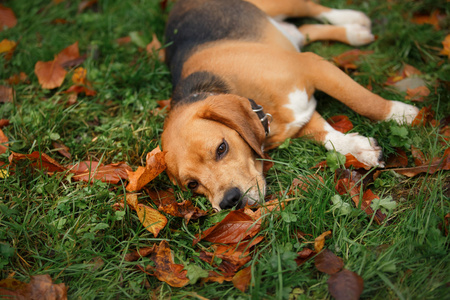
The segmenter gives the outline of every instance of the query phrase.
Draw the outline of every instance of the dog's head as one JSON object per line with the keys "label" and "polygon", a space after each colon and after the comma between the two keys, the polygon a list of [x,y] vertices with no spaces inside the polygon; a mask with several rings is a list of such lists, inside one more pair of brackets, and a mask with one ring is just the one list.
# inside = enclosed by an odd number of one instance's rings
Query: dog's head
{"label": "dog's head", "polygon": [[162,137],[162,147],[166,154],[167,173],[172,182],[196,193],[205,195],[210,201],[213,207],[218,210],[234,207],[242,207],[246,204],[255,204],[265,192],[265,181],[263,177],[263,162],[259,159],[264,156],[262,149],[265,137],[265,132],[258,117],[252,110],[249,100],[239,96],[227,94],[209,96],[203,100],[185,104],[181,103],[174,107],[166,120]]}

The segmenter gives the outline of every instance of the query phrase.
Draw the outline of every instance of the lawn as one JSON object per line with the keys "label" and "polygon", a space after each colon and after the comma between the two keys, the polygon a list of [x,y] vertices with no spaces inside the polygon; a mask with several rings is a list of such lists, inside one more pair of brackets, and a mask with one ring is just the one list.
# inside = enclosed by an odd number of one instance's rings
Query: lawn
{"label": "lawn", "polygon": [[[252,240],[259,241],[240,268],[248,271],[250,281],[244,293],[230,281],[214,282],[210,277],[228,258],[213,255],[209,262],[204,260],[205,253],[213,253],[218,245],[204,239],[193,246],[195,236],[223,220],[229,211],[214,213],[206,198],[185,192],[172,185],[163,172],[138,193],[139,203],[158,209],[151,197],[152,192],[173,189],[178,201],[189,200],[199,209],[208,211],[208,215],[188,221],[164,212],[168,224],[156,236],[147,230],[134,210],[125,205],[123,209],[113,205],[127,199],[127,180],[119,179],[117,184],[96,180],[88,182],[65,170],[55,170],[55,163],[43,164],[44,154],[65,168],[83,161],[99,162],[104,165],[123,163],[135,170],[146,163],[146,154],[158,146],[167,109],[160,107],[160,100],[170,99],[172,89],[168,69],[159,59],[157,50],[146,49],[155,34],[162,43],[165,23],[171,4],[164,11],[159,1],[111,0],[91,1],[87,7],[79,7],[88,1],[53,0],[6,0],[0,4],[11,9],[17,18],[17,25],[0,31],[0,41],[6,39],[17,43],[14,49],[0,54],[0,119],[9,120],[9,125],[0,127],[0,179],[0,281],[0,299],[3,286],[15,280],[28,283],[33,275],[49,275],[55,284],[64,283],[70,299],[331,299],[328,282],[331,276],[318,270],[315,257],[300,263],[299,256],[316,249],[315,238],[329,231],[323,246],[343,260],[344,268],[360,276],[364,283],[361,299],[445,299],[450,287],[449,223],[450,219],[450,172],[428,167],[430,161],[438,162],[449,152],[450,78],[449,56],[443,53],[443,41],[450,32],[450,6],[447,0],[431,1],[321,0],[322,5],[363,10],[371,19],[376,41],[359,49],[365,51],[358,60],[344,65],[352,78],[387,99],[403,101],[434,111],[434,117],[423,124],[413,127],[386,122],[375,123],[354,113],[337,101],[321,93],[317,94],[319,112],[326,118],[338,115],[348,116],[353,124],[351,131],[375,137],[383,149],[386,162],[404,152],[408,169],[424,163],[426,171],[410,177],[388,168],[368,172],[352,166],[348,172],[341,157],[308,140],[291,140],[269,153],[274,165],[267,173],[268,195],[283,205],[261,217]],[[184,287],[174,287],[152,275],[159,271],[154,254],[132,261],[126,258],[127,254],[139,249],[161,245],[164,240],[172,251],[174,262],[187,270]],[[59,52],[78,41],[80,57],[61,66],[67,73],[61,85],[54,88],[43,88],[35,72],[36,63],[52,61]],[[315,42],[302,50],[314,52],[331,61],[353,47],[333,42]],[[429,95],[407,99],[407,93],[388,83],[412,78],[428,88]],[[339,173],[361,178],[352,194],[337,189]],[[384,216],[363,212],[367,189],[381,199],[382,206],[376,206],[377,200],[370,207]],[[78,85],[89,89],[76,94],[67,92],[76,82],[79,70],[87,74]],[[37,159],[9,159],[14,154],[28,154],[39,153]],[[295,180],[309,178],[305,188],[296,187]],[[328,168],[313,168],[325,159]],[[404,74],[405,66],[415,74]],[[13,75],[25,74],[14,82]],[[67,152],[58,151],[65,145]],[[362,200],[355,206],[355,198]]]}

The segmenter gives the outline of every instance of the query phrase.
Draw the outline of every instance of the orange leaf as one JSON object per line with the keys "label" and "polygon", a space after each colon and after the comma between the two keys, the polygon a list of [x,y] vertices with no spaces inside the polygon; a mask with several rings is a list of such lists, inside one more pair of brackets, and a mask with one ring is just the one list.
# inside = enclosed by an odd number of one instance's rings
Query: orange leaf
{"label": "orange leaf", "polygon": [[343,68],[347,71],[349,70],[347,69],[357,69],[357,66],[354,64],[359,61],[361,56],[372,54],[375,51],[362,51],[358,49],[354,49],[349,51],[348,51],[341,54],[339,56],[333,57],[333,61],[335,62],[338,67]]}
{"label": "orange leaf", "polygon": [[447,55],[449,59],[450,57],[450,34],[448,35],[447,35],[442,43],[443,47],[443,49],[440,53],[440,54],[445,55]]}
{"label": "orange leaf", "polygon": [[417,167],[418,166],[423,165],[427,163],[427,161],[422,151],[421,151],[417,148],[412,145],[411,144],[411,149],[412,155],[414,159],[414,161]]}
{"label": "orange leaf", "polygon": [[35,66],[35,73],[38,78],[40,85],[45,89],[51,89],[56,88],[61,86],[64,80],[65,76],[67,72],[54,60],[46,62],[38,61]]}
{"label": "orange leaf", "polygon": [[137,261],[139,258],[144,257],[145,257],[149,255],[155,251],[156,247],[156,245],[153,245],[153,247],[145,247],[130,253],[126,254],[124,258],[125,261],[130,261],[128,262]]}
{"label": "orange leaf", "polygon": [[304,248],[303,250],[297,253],[298,255],[299,256],[295,259],[298,266],[304,263],[317,254],[316,252],[308,248]]}
{"label": "orange leaf", "polygon": [[421,165],[415,167],[407,168],[391,169],[400,174],[404,175],[408,177],[413,177],[421,173],[425,173],[432,174],[440,170],[450,170],[450,148],[447,148],[443,154],[442,158],[437,157]]}
{"label": "orange leaf", "polygon": [[140,221],[147,230],[154,234],[156,238],[160,231],[164,228],[167,223],[167,218],[163,215],[157,210],[145,205],[141,204],[137,202],[137,194],[127,194],[126,199],[127,203],[131,208],[135,210],[138,216]]}
{"label": "orange leaf", "polygon": [[78,46],[78,41],[73,44],[67,47],[57,54],[54,60],[57,64],[62,65],[67,63],[80,57]]}
{"label": "orange leaf", "polygon": [[6,152],[9,145],[8,141],[9,141],[7,137],[1,129],[0,130],[0,154],[2,154]]}
{"label": "orange leaf", "polygon": [[86,84],[86,80],[87,70],[82,67],[79,67],[75,69],[72,76],[72,82],[77,85],[84,85]]}
{"label": "orange leaf", "polygon": [[161,173],[165,170],[166,166],[164,156],[165,158],[165,152],[161,152],[160,148],[158,147],[147,154],[146,161],[146,167],[140,167],[134,172],[128,172],[129,179],[129,183],[126,188],[127,191],[138,191],[142,189],[145,185],[155,178]]}
{"label": "orange leaf", "polygon": [[353,129],[353,125],[348,117],[344,115],[337,115],[339,116],[334,116],[328,119],[327,122],[336,130],[340,132],[345,133]]}
{"label": "orange leaf", "polygon": [[412,17],[412,22],[416,24],[428,24],[433,25],[434,29],[436,30],[440,30],[439,19],[441,18],[445,18],[445,15],[441,14],[438,10],[436,10],[430,15],[418,14],[414,14],[413,19]]}
{"label": "orange leaf", "polygon": [[430,92],[430,90],[425,86],[419,86],[419,87],[411,89],[408,88],[406,92],[407,92],[407,96],[405,96],[405,99],[408,100],[412,101],[423,102],[425,97],[429,96]]}
{"label": "orange leaf", "polygon": [[337,256],[331,251],[327,249],[325,249],[325,250],[319,253],[315,258],[315,265],[317,269],[321,272],[323,272],[330,275],[338,272],[343,268],[344,264],[342,258],[341,258]]}
{"label": "orange leaf", "polygon": [[18,73],[20,74],[16,74],[12,76],[6,80],[10,85],[15,85],[20,83],[27,82],[28,78],[26,74],[23,72]]}
{"label": "orange leaf", "polygon": [[408,159],[406,155],[405,151],[399,148],[396,148],[396,153],[393,153],[395,154],[389,156],[386,163],[386,168],[402,167],[406,167],[408,164]]}
{"label": "orange leaf", "polygon": [[62,300],[67,299],[67,288],[64,283],[54,284],[50,276],[48,275],[37,275],[31,277],[30,283],[24,283],[14,279],[10,278],[5,279],[0,281],[0,295],[4,296],[4,299],[60,299]]}
{"label": "orange leaf", "polygon": [[417,126],[424,125],[430,122],[434,117],[434,113],[431,109],[431,106],[427,106],[429,107],[424,107],[420,110],[418,114],[413,121],[411,125],[412,126]]}
{"label": "orange leaf", "polygon": [[11,9],[4,6],[0,4],[0,32],[9,27],[10,28],[14,27],[17,23],[17,21],[16,17],[14,13]]}
{"label": "orange leaf", "polygon": [[39,151],[35,151],[30,154],[21,154],[13,152],[9,157],[10,164],[12,164],[17,161],[27,159],[33,161],[32,166],[40,169],[44,169],[48,172],[60,172],[66,170],[66,168],[44,153],[40,153]]}
{"label": "orange leaf", "polygon": [[155,265],[154,270],[154,274],[158,279],[167,283],[173,287],[182,287],[188,284],[190,280],[186,277],[187,271],[182,269],[184,269],[184,266],[173,262],[173,256],[167,242],[163,240],[156,248],[154,253],[151,255],[151,259],[154,261]]}
{"label": "orange leaf", "polygon": [[2,53],[6,53],[5,56],[6,60],[12,59],[11,58],[13,53],[16,47],[16,42],[5,39],[0,42],[0,54]]}
{"label": "orange leaf", "polygon": [[345,155],[346,159],[346,161],[344,165],[347,169],[348,168],[351,166],[352,166],[357,169],[362,168],[367,170],[371,169],[371,167],[357,160],[351,153]]}
{"label": "orange leaf", "polygon": [[85,86],[77,85],[73,85],[67,89],[64,93],[73,93],[77,95],[81,93],[83,93],[87,96],[94,96],[96,95],[96,91],[89,88]]}
{"label": "orange leaf", "polygon": [[154,33],[153,35],[153,38],[151,42],[146,46],[146,49],[147,53],[152,54],[154,51],[158,53],[158,58],[160,61],[164,61],[165,59],[165,50],[160,48],[162,48],[162,46],[157,37]]}
{"label": "orange leaf", "polygon": [[360,296],[364,289],[364,282],[362,278],[357,274],[351,271],[345,269],[337,273],[332,274],[328,280],[328,288],[330,293],[336,300],[340,300],[359,299]]}
{"label": "orange leaf", "polygon": [[240,210],[235,210],[237,211],[232,211],[219,223],[203,232],[202,234],[197,234],[193,242],[193,246],[201,240],[209,241],[215,243],[237,243],[244,239],[248,237],[252,237],[259,232],[260,227],[260,223],[256,222],[249,216]]}
{"label": "orange leaf", "polygon": [[314,250],[317,254],[319,252],[323,249],[325,242],[325,237],[329,235],[331,235],[332,232],[330,231],[326,231],[316,238],[315,239],[314,246]]}
{"label": "orange leaf", "polygon": [[117,163],[106,165],[99,164],[98,162],[92,161],[83,161],[75,165],[70,165],[67,167],[71,173],[75,174],[72,178],[73,180],[91,182],[95,179],[100,180],[104,182],[116,184],[123,180],[128,180],[128,171],[131,171],[131,167],[130,167],[125,163]]}
{"label": "orange leaf", "polygon": [[236,273],[232,280],[234,286],[243,292],[245,292],[249,285],[251,281],[251,266],[249,266],[245,268]]}
{"label": "orange leaf", "polygon": [[5,86],[1,85],[0,88],[0,103],[12,102],[14,97],[14,92],[12,88],[10,87]]}
{"label": "orange leaf", "polygon": [[127,44],[131,42],[131,38],[130,36],[126,36],[121,38],[116,39],[116,43],[119,45],[122,45]]}
{"label": "orange leaf", "polygon": [[10,125],[10,121],[7,119],[0,119],[0,129],[1,129],[9,125]]}

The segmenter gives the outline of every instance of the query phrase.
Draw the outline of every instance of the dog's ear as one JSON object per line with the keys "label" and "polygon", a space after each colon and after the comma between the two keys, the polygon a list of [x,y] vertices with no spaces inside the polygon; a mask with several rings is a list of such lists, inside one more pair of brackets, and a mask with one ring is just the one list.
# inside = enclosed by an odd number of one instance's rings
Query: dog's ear
{"label": "dog's ear", "polygon": [[265,138],[265,131],[256,113],[252,110],[251,105],[248,99],[239,96],[231,95],[214,95],[216,96],[211,96],[204,100],[205,104],[202,110],[199,111],[199,117],[205,119],[215,121],[225,125],[239,133],[240,135],[255,152],[259,157],[264,158],[264,154],[262,149]]}

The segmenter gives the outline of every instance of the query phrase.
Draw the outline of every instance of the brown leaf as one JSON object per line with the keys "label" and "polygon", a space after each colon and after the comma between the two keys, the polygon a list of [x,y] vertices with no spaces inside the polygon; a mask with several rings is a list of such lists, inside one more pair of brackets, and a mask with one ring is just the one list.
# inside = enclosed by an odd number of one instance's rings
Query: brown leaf
{"label": "brown leaf", "polygon": [[353,129],[353,125],[348,116],[342,115],[338,115],[330,118],[327,121],[334,129],[340,132],[345,133]]}
{"label": "brown leaf", "polygon": [[249,266],[245,268],[236,273],[232,280],[234,286],[238,289],[244,292],[246,291],[251,281],[252,276],[251,275],[251,266]]}
{"label": "brown leaf", "polygon": [[0,129],[1,129],[9,125],[10,125],[10,121],[7,119],[0,119]]}
{"label": "brown leaf", "polygon": [[259,232],[260,227],[260,223],[255,221],[249,216],[240,210],[235,210],[237,211],[232,211],[219,223],[203,232],[202,234],[197,234],[193,242],[193,246],[201,240],[209,241],[215,243],[237,243],[244,239],[248,237],[252,237]]}
{"label": "brown leaf", "polygon": [[154,52],[156,52],[158,54],[158,58],[160,61],[164,61],[165,59],[165,49],[161,49],[162,47],[162,46],[157,37],[154,33],[153,35],[153,38],[151,42],[146,46],[146,49],[147,53],[151,54]]}
{"label": "brown leaf", "polygon": [[21,154],[13,152],[9,157],[9,162],[12,164],[18,161],[27,159],[33,161],[32,166],[39,169],[44,169],[48,172],[60,172],[66,170],[66,168],[50,157],[46,154],[35,151],[30,154]]}
{"label": "brown leaf", "polygon": [[420,110],[418,114],[413,121],[411,125],[412,126],[423,126],[431,121],[434,117],[434,113],[431,109],[431,106],[427,106],[429,107],[424,107]]}
{"label": "brown leaf", "polygon": [[414,161],[417,167],[418,166],[423,165],[427,163],[427,160],[424,155],[422,151],[412,145],[411,144],[411,149],[412,155],[414,159]]}
{"label": "brown leaf", "polygon": [[351,166],[357,169],[363,168],[363,169],[367,170],[371,169],[371,166],[369,166],[357,160],[351,153],[345,155],[346,159],[345,165],[344,163],[345,168],[349,168]]}
{"label": "brown leaf", "polygon": [[13,11],[9,8],[6,7],[0,4],[0,32],[7,28],[11,28],[15,26],[17,24],[17,20],[15,15]]}
{"label": "brown leaf", "polygon": [[139,260],[142,257],[146,257],[152,253],[155,252],[156,246],[157,245],[153,245],[153,247],[147,247],[141,248],[125,255],[124,260],[130,262]]}
{"label": "brown leaf", "polygon": [[408,164],[408,159],[406,155],[405,151],[399,148],[395,148],[396,152],[388,157],[386,164],[386,168],[402,167],[406,167]]}
{"label": "brown leaf", "polygon": [[325,242],[325,237],[332,234],[332,232],[330,231],[326,231],[316,238],[315,239],[314,246],[314,250],[317,254],[318,253],[323,249]]}
{"label": "brown leaf", "polygon": [[333,61],[335,62],[338,67],[343,68],[346,72],[350,69],[357,69],[357,66],[354,64],[359,61],[361,56],[372,54],[375,51],[362,51],[358,49],[355,49],[348,51],[341,54],[339,56],[333,57]]}
{"label": "brown leaf", "polygon": [[332,274],[328,280],[328,288],[331,295],[337,300],[358,300],[364,289],[364,282],[362,278],[357,274],[351,271],[345,269],[337,273]]}
{"label": "brown leaf", "polygon": [[68,165],[67,168],[70,172],[75,174],[72,178],[73,180],[91,182],[95,179],[100,180],[104,182],[110,183],[117,184],[122,180],[128,180],[128,172],[132,168],[125,163],[115,163],[107,165],[102,165],[97,162],[93,161],[83,161],[74,165]]}
{"label": "brown leaf", "polygon": [[400,81],[406,78],[408,78],[417,75],[421,75],[422,73],[421,71],[411,65],[407,64],[405,64],[402,69],[403,70],[398,71],[394,76],[389,77],[385,83],[387,85],[394,85]]}
{"label": "brown leaf", "polygon": [[433,174],[438,171],[443,170],[450,170],[450,148],[447,148],[443,154],[442,158],[437,157],[432,159],[431,161],[425,162],[427,163],[414,167],[408,168],[390,169],[400,174],[404,175],[408,177],[413,177],[419,174],[424,173]]}
{"label": "brown leaf", "polygon": [[441,30],[439,23],[440,18],[441,19],[445,19],[445,14],[440,14],[439,10],[435,10],[431,15],[429,15],[417,13],[414,14],[412,19],[412,23],[419,24],[428,24],[433,25],[436,31],[437,30]]}
{"label": "brown leaf", "polygon": [[79,4],[78,9],[78,13],[80,13],[86,9],[91,7],[96,4],[97,4],[98,0],[84,0]]}
{"label": "brown leaf", "polygon": [[9,141],[7,137],[1,129],[1,126],[0,128],[0,154],[2,154],[6,152],[9,145],[8,141]]}
{"label": "brown leaf", "polygon": [[123,45],[127,44],[131,42],[131,38],[130,36],[127,36],[123,37],[116,39],[116,43],[119,45]]}
{"label": "brown leaf", "polygon": [[73,44],[67,47],[57,54],[54,60],[57,64],[62,65],[66,64],[66,63],[74,60],[80,58],[80,56],[78,46],[78,41]]}
{"label": "brown leaf", "polygon": [[314,174],[315,175],[301,176],[300,176],[292,181],[292,184],[290,189],[288,193],[288,195],[295,195],[296,191],[299,189],[304,190],[302,191],[307,192],[312,189],[317,189],[318,187],[318,181],[322,182],[320,183],[325,183],[322,177],[318,175]]}
{"label": "brown leaf", "polygon": [[10,60],[11,59],[17,44],[16,43],[16,42],[5,39],[0,42],[0,54],[5,53],[5,58],[6,60]]}
{"label": "brown leaf", "polygon": [[0,103],[12,102],[14,98],[14,92],[12,88],[6,86],[0,85]]}
{"label": "brown leaf", "polygon": [[298,266],[302,265],[304,263],[317,254],[316,252],[308,248],[304,248],[303,250],[297,253],[298,257],[295,260]]}
{"label": "brown leaf", "polygon": [[147,154],[146,161],[146,167],[139,167],[135,172],[129,171],[128,173],[129,179],[129,183],[126,188],[127,191],[137,191],[141,190],[144,186],[155,178],[161,173],[165,170],[166,166],[164,156],[165,158],[165,152],[161,152],[160,148],[158,147]]}
{"label": "brown leaf", "polygon": [[406,101],[407,100],[419,102],[423,102],[425,98],[425,97],[429,96],[430,92],[430,90],[425,86],[419,86],[419,87],[412,89],[407,88],[407,96],[405,96]]}
{"label": "brown leaf", "polygon": [[441,55],[445,55],[449,57],[447,58],[450,58],[450,34],[448,34],[445,38],[443,42],[442,41],[443,48],[440,53]]}
{"label": "brown leaf", "polygon": [[159,233],[165,226],[167,223],[167,218],[163,215],[157,210],[145,205],[137,203],[137,194],[127,194],[126,199],[127,203],[131,208],[135,210],[138,216],[140,221],[146,229],[152,233],[156,238]]}
{"label": "brown leaf", "polygon": [[24,83],[28,82],[28,78],[26,74],[24,72],[20,72],[19,74],[12,75],[11,77],[6,80],[7,81],[9,85],[16,85],[20,83]]}
{"label": "brown leaf", "polygon": [[54,60],[46,62],[38,61],[35,66],[35,73],[42,88],[47,89],[51,89],[56,88],[61,86],[64,80],[65,76],[67,72]]}
{"label": "brown leaf", "polygon": [[167,283],[173,287],[182,287],[188,284],[190,280],[186,277],[187,271],[182,269],[184,269],[184,266],[173,262],[173,256],[167,242],[163,240],[156,248],[154,253],[151,255],[151,259],[155,262],[154,274],[158,279]]}
{"label": "brown leaf", "polygon": [[0,282],[0,295],[4,296],[9,299],[49,299],[62,300],[67,299],[67,288],[64,283],[54,284],[50,276],[48,275],[37,275],[31,277],[30,283],[24,283],[14,279],[5,279]]}
{"label": "brown leaf", "polygon": [[68,147],[61,143],[55,141],[51,143],[55,149],[59,153],[63,156],[69,159],[71,159],[70,149]]}
{"label": "brown leaf", "polygon": [[344,264],[342,258],[341,258],[337,256],[331,251],[327,249],[326,249],[321,252],[315,257],[315,265],[317,269],[321,272],[323,272],[330,275],[338,272],[343,268]]}

